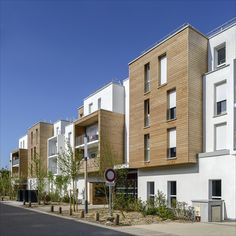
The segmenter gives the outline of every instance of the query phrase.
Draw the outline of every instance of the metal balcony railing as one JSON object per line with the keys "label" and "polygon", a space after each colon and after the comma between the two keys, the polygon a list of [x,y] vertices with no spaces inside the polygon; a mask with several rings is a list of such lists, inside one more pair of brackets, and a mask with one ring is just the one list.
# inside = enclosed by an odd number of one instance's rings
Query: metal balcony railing
{"label": "metal balcony railing", "polygon": [[13,159],[12,162],[13,167],[14,165],[18,165],[19,163],[19,158],[17,159]]}
{"label": "metal balcony railing", "polygon": [[[83,145],[84,143],[84,139],[85,135],[80,135],[82,136],[78,136],[75,138],[75,142],[76,146]],[[99,135],[98,134],[94,134],[94,135],[87,136],[87,141],[88,139],[87,143],[98,140],[99,139]]]}
{"label": "metal balcony railing", "polygon": [[144,122],[145,127],[149,127],[150,125],[150,114],[149,114],[145,116],[145,124]]}

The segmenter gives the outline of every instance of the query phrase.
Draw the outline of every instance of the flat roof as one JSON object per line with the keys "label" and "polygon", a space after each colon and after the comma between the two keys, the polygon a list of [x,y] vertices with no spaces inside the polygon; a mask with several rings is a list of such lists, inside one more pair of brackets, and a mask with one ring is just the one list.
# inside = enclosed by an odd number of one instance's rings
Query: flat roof
{"label": "flat roof", "polygon": [[207,38],[208,37],[201,32],[188,23],[185,23],[167,35],[162,38],[151,46],[142,52],[140,56],[137,57],[127,64],[129,65],[131,64],[148,53],[156,48],[160,45],[162,44],[179,33],[187,28],[191,28],[192,29],[203,36],[203,37]]}

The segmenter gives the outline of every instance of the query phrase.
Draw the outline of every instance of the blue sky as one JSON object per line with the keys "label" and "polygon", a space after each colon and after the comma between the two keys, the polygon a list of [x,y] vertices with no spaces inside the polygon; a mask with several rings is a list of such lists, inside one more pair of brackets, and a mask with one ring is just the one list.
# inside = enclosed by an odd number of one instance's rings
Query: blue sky
{"label": "blue sky", "polygon": [[31,125],[39,121],[55,121],[59,119],[76,118],[76,108],[82,104],[83,98],[95,90],[113,79],[121,80],[128,77],[128,63],[151,45],[176,28],[186,22],[191,24],[202,32],[206,33],[227,21],[235,16],[236,0],[231,0],[165,1],[133,0],[127,1],[123,0],[117,1],[48,0],[8,1],[0,0],[1,41],[0,62],[0,100],[1,104],[0,117],[0,156],[1,160],[0,164],[3,168],[8,164],[10,151],[17,147],[19,137],[23,136]]}

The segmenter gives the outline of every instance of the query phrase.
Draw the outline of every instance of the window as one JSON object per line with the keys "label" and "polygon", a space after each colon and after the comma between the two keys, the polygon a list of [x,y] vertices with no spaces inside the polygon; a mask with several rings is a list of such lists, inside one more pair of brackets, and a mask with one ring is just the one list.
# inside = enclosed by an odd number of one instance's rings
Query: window
{"label": "window", "polygon": [[30,137],[31,135],[31,145],[33,145],[33,133],[32,131]]}
{"label": "window", "polygon": [[144,126],[147,127],[150,125],[150,110],[149,106],[150,108],[149,103],[149,99],[148,99],[144,101]]}
{"label": "window", "polygon": [[36,151],[36,147],[34,147],[34,155],[33,153],[34,156],[32,157],[36,158],[37,152]]}
{"label": "window", "polygon": [[89,106],[89,115],[92,111],[92,109],[93,103],[90,103]]}
{"label": "window", "polygon": [[226,91],[226,82],[222,82],[224,83],[217,84],[215,87],[215,99],[216,103],[215,107],[216,115],[220,115],[226,113],[226,96],[227,98]]}
{"label": "window", "polygon": [[176,117],[176,90],[172,90],[168,92],[168,103],[167,118],[168,120],[175,119]]}
{"label": "window", "polygon": [[36,144],[38,144],[38,129],[36,129]]}
{"label": "window", "polygon": [[176,128],[171,128],[173,129],[169,129],[168,132],[168,157],[169,159],[174,158],[176,158]]}
{"label": "window", "polygon": [[147,182],[147,200],[152,201],[154,201],[155,193],[154,195],[155,191],[154,186],[154,182]]}
{"label": "window", "polygon": [[226,149],[227,137],[227,125],[226,123],[223,123],[215,125],[215,150],[219,150]]}
{"label": "window", "polygon": [[99,98],[98,101],[98,109],[101,109],[101,98]]}
{"label": "window", "polygon": [[168,181],[168,203],[170,207],[176,207],[177,193],[177,186],[176,181]]}
{"label": "window", "polygon": [[147,135],[144,135],[144,160],[146,161],[150,161],[150,138],[149,134],[145,134]]}
{"label": "window", "polygon": [[222,195],[221,194],[221,180],[210,180],[209,183],[209,198],[212,199],[221,199]]}
{"label": "window", "polygon": [[56,135],[59,135],[59,127],[56,127]]}
{"label": "window", "polygon": [[150,63],[149,63],[145,65],[144,68],[144,91],[145,93],[150,91]]}
{"label": "window", "polygon": [[225,43],[221,45],[215,49],[216,61],[216,67],[223,65],[226,61],[226,48]]}
{"label": "window", "polygon": [[162,85],[166,83],[167,83],[167,59],[166,55],[162,55],[164,56],[159,57],[159,75],[160,77],[159,84]]}

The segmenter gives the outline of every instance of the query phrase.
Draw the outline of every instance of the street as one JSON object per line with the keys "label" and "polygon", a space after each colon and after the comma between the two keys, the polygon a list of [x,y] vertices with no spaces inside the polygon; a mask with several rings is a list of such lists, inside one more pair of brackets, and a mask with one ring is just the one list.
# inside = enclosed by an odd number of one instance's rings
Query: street
{"label": "street", "polygon": [[104,228],[91,225],[70,220],[60,218],[31,211],[28,210],[10,206],[0,203],[0,236],[42,236],[67,235],[74,236],[72,235],[80,236],[91,235],[102,236],[107,235],[122,236],[127,236],[131,234],[129,234],[118,232]]}

